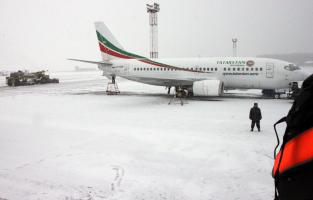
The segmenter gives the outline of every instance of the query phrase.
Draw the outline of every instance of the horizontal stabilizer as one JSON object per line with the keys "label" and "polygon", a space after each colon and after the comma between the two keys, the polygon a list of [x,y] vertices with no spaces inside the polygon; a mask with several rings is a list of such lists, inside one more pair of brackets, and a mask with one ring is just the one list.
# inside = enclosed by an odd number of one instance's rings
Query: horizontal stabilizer
{"label": "horizontal stabilizer", "polygon": [[108,61],[91,61],[76,59],[70,59],[72,58],[68,59],[69,60],[83,62],[93,64],[97,64],[108,65],[112,65],[112,63]]}

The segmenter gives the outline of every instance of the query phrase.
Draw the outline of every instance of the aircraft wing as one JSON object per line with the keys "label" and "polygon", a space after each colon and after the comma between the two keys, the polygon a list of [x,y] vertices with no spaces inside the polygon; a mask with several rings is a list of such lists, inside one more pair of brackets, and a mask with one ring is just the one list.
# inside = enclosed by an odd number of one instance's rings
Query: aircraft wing
{"label": "aircraft wing", "polygon": [[86,60],[74,59],[69,58],[68,60],[76,61],[88,63],[92,64],[96,64],[109,65],[113,65],[111,62],[107,61],[90,61]]}

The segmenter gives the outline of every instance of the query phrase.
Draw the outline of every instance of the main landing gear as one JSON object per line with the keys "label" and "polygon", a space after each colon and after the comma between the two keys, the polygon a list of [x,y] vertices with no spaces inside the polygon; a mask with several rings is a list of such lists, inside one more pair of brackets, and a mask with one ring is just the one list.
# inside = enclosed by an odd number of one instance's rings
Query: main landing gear
{"label": "main landing gear", "polygon": [[116,95],[120,93],[119,88],[118,90],[118,86],[115,79],[116,79],[116,76],[112,76],[111,82],[108,82],[106,92],[107,95]]}
{"label": "main landing gear", "polygon": [[171,86],[167,86],[166,89],[168,90],[167,93],[169,95],[171,90]]}
{"label": "main landing gear", "polygon": [[[175,86],[175,93],[173,97],[168,104],[169,106],[173,101],[178,99],[179,100],[181,105],[182,105],[183,107],[184,103],[183,99],[187,97],[188,95],[188,91],[183,89],[181,86]],[[170,88],[169,86],[169,90],[170,92]]]}

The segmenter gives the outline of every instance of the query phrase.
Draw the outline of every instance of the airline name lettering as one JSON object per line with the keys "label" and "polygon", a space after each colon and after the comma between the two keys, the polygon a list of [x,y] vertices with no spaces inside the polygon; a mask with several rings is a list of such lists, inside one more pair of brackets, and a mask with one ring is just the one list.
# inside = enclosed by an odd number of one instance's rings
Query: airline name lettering
{"label": "airline name lettering", "polygon": [[246,61],[240,61],[236,60],[238,61],[217,61],[217,64],[223,65],[238,66],[245,66],[246,65]]}

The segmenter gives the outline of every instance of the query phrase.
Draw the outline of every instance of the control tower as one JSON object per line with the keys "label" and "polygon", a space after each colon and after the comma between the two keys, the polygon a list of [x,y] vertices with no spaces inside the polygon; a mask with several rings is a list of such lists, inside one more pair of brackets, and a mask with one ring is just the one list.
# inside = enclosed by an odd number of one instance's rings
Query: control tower
{"label": "control tower", "polygon": [[149,14],[150,35],[150,58],[155,59],[153,58],[158,58],[158,13],[160,10],[159,4],[155,3],[151,5],[149,4],[147,4],[147,11]]}

